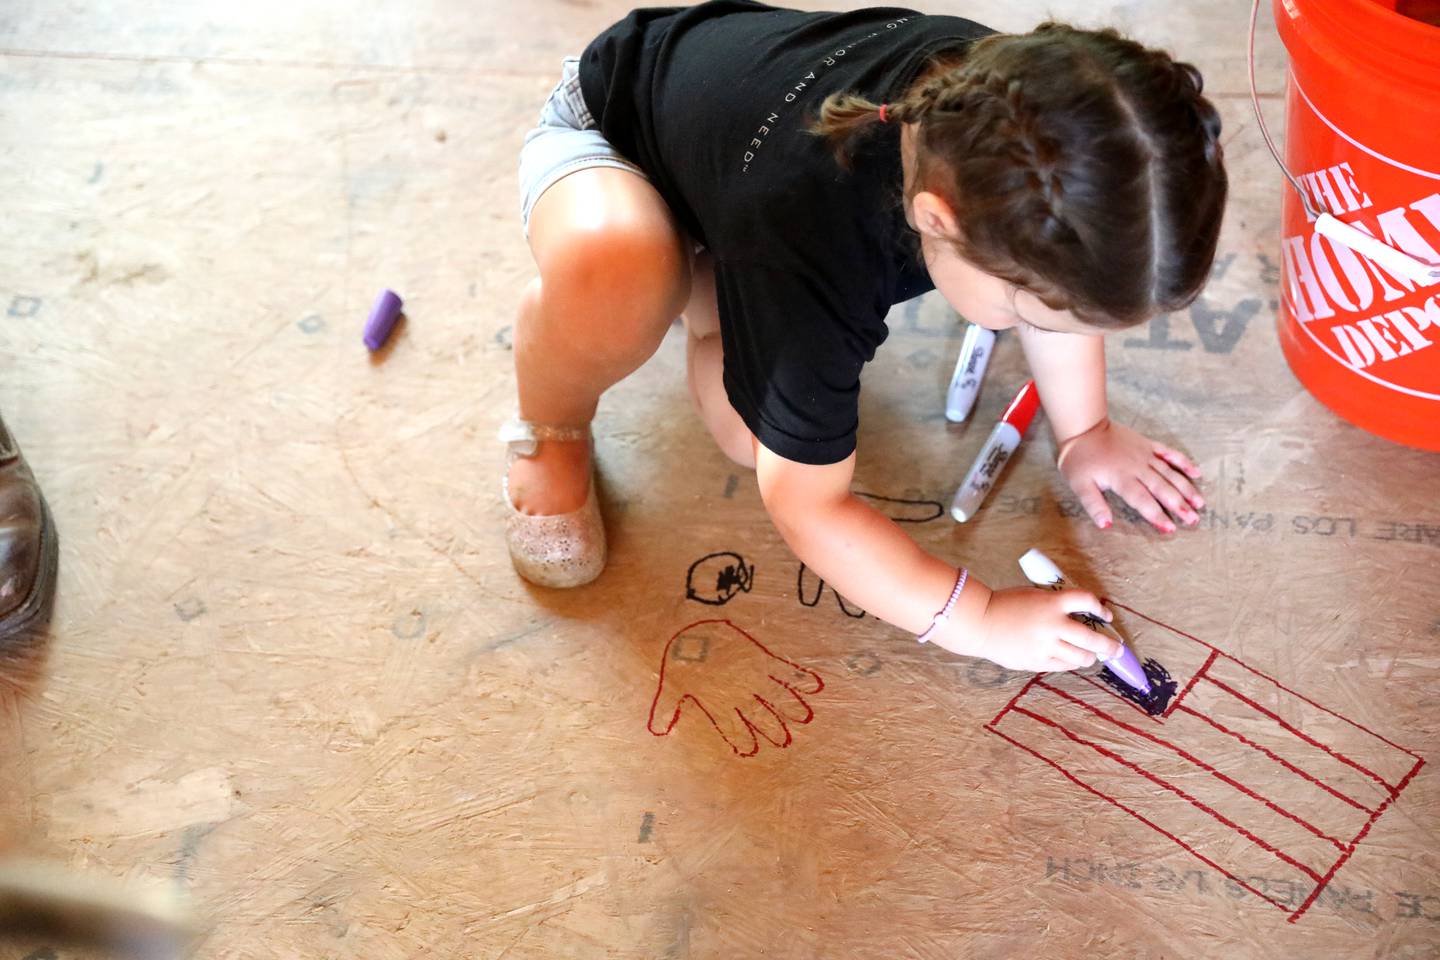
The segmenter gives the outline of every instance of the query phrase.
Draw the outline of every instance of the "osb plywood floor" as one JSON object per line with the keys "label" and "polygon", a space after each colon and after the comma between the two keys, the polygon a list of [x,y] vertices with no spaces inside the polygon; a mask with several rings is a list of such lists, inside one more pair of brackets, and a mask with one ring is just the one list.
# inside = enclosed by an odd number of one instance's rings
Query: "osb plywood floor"
{"label": "osb plywood floor", "polygon": [[[0,827],[4,846],[98,874],[163,882],[187,894],[210,926],[199,957],[471,958],[1440,957],[1436,679],[1440,658],[1440,461],[1344,426],[1301,389],[1282,363],[1274,332],[1279,183],[1247,112],[1241,4],[939,2],[929,8],[1019,30],[1050,14],[1119,25],[1199,63],[1224,113],[1234,192],[1214,281],[1192,309],[1110,339],[1114,415],[1188,449],[1207,470],[1203,527],[1166,538],[1132,523],[1101,533],[1077,515],[1041,424],[978,519],[960,528],[936,514],[1025,372],[1016,343],[1004,337],[971,425],[947,427],[941,401],[961,330],[936,296],[896,308],[891,339],[867,376],[857,487],[905,519],[920,542],[998,585],[1019,583],[1018,554],[1035,545],[1117,601],[1138,645],[1189,685],[1185,706],[1156,726],[1074,676],[1044,684],[929,649],[844,603],[802,568],[767,522],[751,476],[735,471],[705,436],[685,397],[681,332],[604,403],[596,428],[614,559],[597,584],[568,594],[530,589],[513,575],[503,546],[496,428],[513,403],[509,323],[530,263],[519,229],[513,167],[519,143],[566,56],[628,8],[616,0],[530,3],[18,2],[0,12],[1,408],[39,474],[63,533],[60,596],[48,642],[10,655],[0,701]],[[386,284],[406,297],[408,322],[378,362],[358,342],[368,301]],[[785,693],[769,676],[792,683],[788,747],[751,735],[730,708]],[[1267,34],[1260,78],[1278,125],[1284,51]],[[34,937],[2,941],[5,957],[82,956]]]}

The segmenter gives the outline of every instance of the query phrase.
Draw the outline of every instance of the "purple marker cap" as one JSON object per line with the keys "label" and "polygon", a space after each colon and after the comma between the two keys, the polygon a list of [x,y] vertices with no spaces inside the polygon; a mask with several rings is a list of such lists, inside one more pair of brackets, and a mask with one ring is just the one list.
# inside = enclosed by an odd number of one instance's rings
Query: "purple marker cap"
{"label": "purple marker cap", "polygon": [[363,340],[366,347],[372,351],[378,350],[385,342],[392,330],[401,311],[402,299],[390,289],[383,289],[372,307],[364,329]]}
{"label": "purple marker cap", "polygon": [[1112,659],[1104,662],[1105,666],[1128,685],[1147,696],[1152,692],[1152,688],[1138,659],[1128,646],[1122,643],[1120,653]]}

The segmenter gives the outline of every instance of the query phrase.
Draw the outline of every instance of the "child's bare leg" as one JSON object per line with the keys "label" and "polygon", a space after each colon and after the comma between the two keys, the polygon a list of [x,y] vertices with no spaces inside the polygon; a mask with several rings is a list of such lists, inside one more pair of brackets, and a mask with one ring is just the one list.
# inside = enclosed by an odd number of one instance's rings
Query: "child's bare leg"
{"label": "child's bare leg", "polygon": [[696,258],[692,273],[691,295],[683,315],[687,331],[687,378],[692,400],[699,415],[719,447],[734,462],[752,470],[755,466],[753,435],[729,401],[723,385],[723,356],[712,257],[706,252]]}
{"label": "child's bare leg", "polygon": [[[650,358],[689,297],[690,255],[686,241],[662,198],[646,180],[630,172],[614,168],[585,168],[562,179],[545,191],[530,212],[529,241],[540,275],[526,287],[513,333],[520,417],[537,424],[566,425],[589,423],[602,393]],[[510,497],[520,512],[541,515],[567,513],[585,504],[589,481],[589,450],[586,442],[542,441],[535,456],[517,459],[509,471]]]}

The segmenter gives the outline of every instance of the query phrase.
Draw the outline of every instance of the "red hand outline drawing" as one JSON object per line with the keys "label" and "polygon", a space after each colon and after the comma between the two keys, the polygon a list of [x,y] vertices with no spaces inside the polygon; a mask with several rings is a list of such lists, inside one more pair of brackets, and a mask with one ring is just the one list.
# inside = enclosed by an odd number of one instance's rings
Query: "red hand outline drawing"
{"label": "red hand outline drawing", "polygon": [[[693,622],[669,638],[662,654],[659,679],[646,726],[654,736],[668,736],[679,721],[686,700],[694,704],[738,757],[753,757],[759,750],[762,739],[779,748],[788,747],[793,739],[791,724],[809,724],[815,713],[803,697],[821,692],[825,686],[819,674],[776,654],[727,619],[710,619]],[[700,641],[704,654],[700,657],[672,657],[672,650],[681,639]],[[803,675],[795,679],[783,679],[796,673]]]}

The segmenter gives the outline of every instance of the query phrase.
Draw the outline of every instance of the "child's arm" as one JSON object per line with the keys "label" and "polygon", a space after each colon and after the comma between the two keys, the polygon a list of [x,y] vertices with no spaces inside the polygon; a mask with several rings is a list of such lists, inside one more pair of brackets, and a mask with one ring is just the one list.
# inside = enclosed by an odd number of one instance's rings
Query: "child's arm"
{"label": "child's arm", "polygon": [[[834,465],[816,466],[788,461],[756,443],[757,478],[764,503],[779,532],[801,560],[836,591],[871,614],[913,634],[922,633],[945,604],[956,582],[956,567],[926,553],[891,520],[849,492],[855,456]],[[967,582],[947,625],[932,638],[936,644],[961,655],[985,657],[1009,668],[1036,671],[1066,670],[1091,665],[1097,652],[1111,657],[1116,651],[1114,640],[1083,627],[1067,614],[1085,611],[1110,619],[1094,594],[1076,590],[1057,592],[1020,588],[993,592],[973,575]]]}
{"label": "child's arm", "polygon": [[1057,443],[1061,445],[1099,425],[1107,417],[1106,369],[1103,337],[1098,335],[1070,334],[1040,330],[1022,323],[1017,329],[1026,358],[1031,368],[1044,409]]}
{"label": "child's arm", "polygon": [[1059,448],[1058,465],[1092,520],[1103,529],[1111,525],[1111,512],[1102,493],[1111,489],[1160,530],[1173,533],[1175,528],[1165,511],[1191,525],[1199,521],[1195,511],[1205,505],[1192,480],[1200,477],[1199,468],[1184,454],[1109,420],[1106,401],[1104,344],[1102,336],[1044,331],[1022,324],[1018,333]]}

